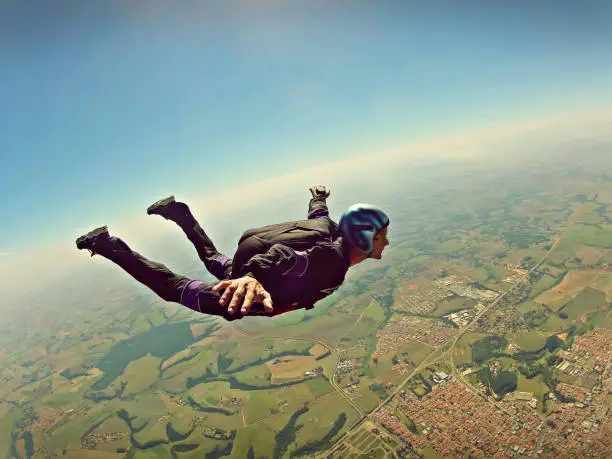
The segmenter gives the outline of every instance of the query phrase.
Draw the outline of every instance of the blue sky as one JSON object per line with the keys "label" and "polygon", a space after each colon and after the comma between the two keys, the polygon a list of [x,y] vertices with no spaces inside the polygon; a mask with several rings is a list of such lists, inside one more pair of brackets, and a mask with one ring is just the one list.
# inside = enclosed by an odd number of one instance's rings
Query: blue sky
{"label": "blue sky", "polygon": [[0,9],[0,188],[3,197],[0,253],[75,238],[75,229],[84,219],[107,223],[145,210],[147,204],[169,193],[210,195],[265,176],[276,176],[316,162],[323,163],[427,137],[474,129],[491,119],[513,121],[566,111],[606,107],[612,99],[609,79],[612,69],[612,2],[606,1],[472,2],[392,2],[279,1],[221,2],[2,2]]}

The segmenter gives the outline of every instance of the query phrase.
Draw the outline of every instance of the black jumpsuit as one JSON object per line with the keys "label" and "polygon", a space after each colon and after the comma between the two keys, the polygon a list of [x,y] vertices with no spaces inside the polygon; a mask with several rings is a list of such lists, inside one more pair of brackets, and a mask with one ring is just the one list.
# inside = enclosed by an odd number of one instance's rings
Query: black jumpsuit
{"label": "black jumpsuit", "polygon": [[[178,224],[193,244],[209,272],[219,279],[235,279],[248,275],[258,280],[272,297],[274,311],[270,313],[265,312],[262,304],[255,303],[249,315],[260,315],[273,316],[297,309],[311,309],[317,301],[329,295],[342,284],[349,266],[349,247],[342,238],[338,225],[330,219],[325,199],[315,198],[310,200],[307,219],[246,230],[240,239],[233,260],[220,253],[189,211],[180,218],[170,218]],[[227,306],[218,305],[221,293],[212,291],[213,283],[188,278],[172,272],[164,265],[147,259],[138,253],[131,250],[125,242],[114,236],[109,241],[95,251],[120,266],[134,278],[151,289],[159,296],[166,301],[179,303],[201,313],[223,316],[227,321],[242,318],[239,308],[234,315],[227,314]]]}

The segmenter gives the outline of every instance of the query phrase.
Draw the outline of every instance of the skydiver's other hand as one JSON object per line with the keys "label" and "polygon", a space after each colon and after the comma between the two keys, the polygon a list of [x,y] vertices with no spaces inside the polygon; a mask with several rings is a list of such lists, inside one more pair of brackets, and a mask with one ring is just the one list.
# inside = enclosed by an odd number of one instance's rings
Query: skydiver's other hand
{"label": "skydiver's other hand", "polygon": [[225,290],[218,303],[223,306],[231,299],[228,309],[228,314],[234,314],[240,305],[242,315],[247,315],[251,308],[253,303],[263,303],[265,310],[269,313],[273,312],[273,307],[271,295],[265,290],[261,283],[254,278],[249,276],[245,276],[237,279],[222,281],[213,287],[211,291]]}
{"label": "skydiver's other hand", "polygon": [[320,185],[316,185],[318,186],[314,186],[309,189],[313,197],[314,198],[325,199],[329,197],[330,195],[330,190],[325,187],[326,186]]}

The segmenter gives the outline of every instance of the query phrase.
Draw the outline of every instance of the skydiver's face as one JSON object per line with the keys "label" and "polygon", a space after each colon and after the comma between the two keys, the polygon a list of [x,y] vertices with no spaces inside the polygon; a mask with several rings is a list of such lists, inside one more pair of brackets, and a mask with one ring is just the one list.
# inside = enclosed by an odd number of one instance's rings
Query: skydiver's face
{"label": "skydiver's face", "polygon": [[389,245],[389,241],[387,238],[387,234],[388,226],[379,231],[376,235],[373,241],[373,249],[369,257],[375,259],[382,259],[382,254],[386,246]]}

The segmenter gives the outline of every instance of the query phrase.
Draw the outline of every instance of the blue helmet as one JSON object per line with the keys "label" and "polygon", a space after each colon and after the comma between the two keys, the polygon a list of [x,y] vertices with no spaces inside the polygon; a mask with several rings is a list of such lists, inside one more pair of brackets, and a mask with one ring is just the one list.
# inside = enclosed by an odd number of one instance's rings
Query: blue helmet
{"label": "blue helmet", "polygon": [[348,210],[344,212],[339,222],[340,228],[344,236],[350,244],[366,254],[370,254],[372,249],[373,240],[377,232],[386,227],[389,223],[389,218],[382,210],[375,206],[361,203],[350,206]]}

